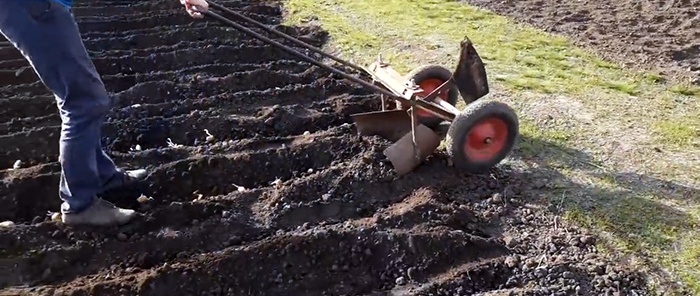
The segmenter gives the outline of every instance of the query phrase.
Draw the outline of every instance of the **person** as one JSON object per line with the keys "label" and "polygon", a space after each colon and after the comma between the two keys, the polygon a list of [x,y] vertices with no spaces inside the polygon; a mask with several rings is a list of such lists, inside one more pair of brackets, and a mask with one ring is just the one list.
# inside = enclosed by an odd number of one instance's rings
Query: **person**
{"label": "person", "polygon": [[[58,193],[61,201],[62,222],[68,225],[113,226],[130,222],[137,215],[134,210],[120,208],[99,197],[106,191],[132,185],[145,179],[148,174],[145,169],[127,170],[119,169],[105,152],[101,144],[101,127],[113,102],[108,93],[82,41],[78,26],[71,12],[73,0],[0,0],[0,32],[17,48],[32,67],[43,84],[54,94],[62,123],[59,144],[59,159],[61,170]],[[205,0],[180,0],[191,17],[200,18],[208,6]]]}

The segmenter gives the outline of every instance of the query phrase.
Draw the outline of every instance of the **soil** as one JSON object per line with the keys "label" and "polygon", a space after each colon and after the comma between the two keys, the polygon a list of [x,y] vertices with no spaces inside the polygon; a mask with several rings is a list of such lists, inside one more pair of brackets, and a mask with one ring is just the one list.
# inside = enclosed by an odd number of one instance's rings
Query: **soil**
{"label": "soil", "polygon": [[688,79],[695,84],[700,85],[700,0],[642,0],[600,1],[593,0],[573,1],[551,0],[523,0],[515,1],[493,0],[462,0],[468,3],[557,34],[561,34],[571,38],[579,44],[605,58],[622,62],[626,66],[650,70],[658,70],[667,76],[676,76],[682,80]]}
{"label": "soil", "polygon": [[[128,168],[145,167],[151,172],[145,184],[104,194],[118,205],[137,209],[142,216],[128,225],[105,229],[65,226],[50,217],[61,204],[56,192],[61,169],[57,161],[60,118],[51,94],[43,87],[19,52],[6,42],[0,45],[0,64],[14,74],[3,77],[0,92],[0,160],[3,183],[0,192],[0,242],[0,295],[513,295],[646,295],[644,277],[597,253],[596,237],[576,228],[566,227],[543,211],[525,206],[530,191],[544,186],[530,180],[522,170],[503,164],[482,175],[460,175],[449,163],[445,153],[438,152],[411,174],[398,178],[381,152],[391,143],[378,137],[357,137],[349,114],[380,109],[379,96],[219,24],[192,20],[175,0],[140,2],[105,0],[80,3],[74,9],[85,43],[115,102],[104,128],[103,146],[120,166]],[[318,28],[281,28],[282,7],[274,3],[220,0],[222,4],[320,46],[326,34]],[[11,169],[18,159],[22,162],[18,169]]]}

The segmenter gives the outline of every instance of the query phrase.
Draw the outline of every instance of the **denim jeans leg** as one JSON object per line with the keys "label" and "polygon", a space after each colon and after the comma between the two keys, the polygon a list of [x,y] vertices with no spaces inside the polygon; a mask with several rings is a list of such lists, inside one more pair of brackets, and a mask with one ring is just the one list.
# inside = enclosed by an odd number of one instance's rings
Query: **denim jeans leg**
{"label": "denim jeans leg", "polygon": [[55,95],[62,120],[60,140],[60,160],[62,171],[59,187],[59,195],[63,202],[61,209],[64,213],[78,212],[91,205],[96,195],[101,192],[102,184],[99,172],[114,163],[101,160],[98,165],[101,129],[105,116],[110,107],[111,100],[82,42],[78,27],[73,17],[67,8],[50,0],[1,0],[0,5],[0,31],[28,60],[41,80]]}
{"label": "denim jeans leg", "polygon": [[117,177],[121,174],[113,161],[106,153],[103,149],[101,143],[99,143],[96,152],[96,159],[98,175],[99,175],[103,189],[107,189],[110,187],[114,187],[120,185],[120,184],[111,185],[110,182],[114,183],[114,180],[120,178],[114,178]]}

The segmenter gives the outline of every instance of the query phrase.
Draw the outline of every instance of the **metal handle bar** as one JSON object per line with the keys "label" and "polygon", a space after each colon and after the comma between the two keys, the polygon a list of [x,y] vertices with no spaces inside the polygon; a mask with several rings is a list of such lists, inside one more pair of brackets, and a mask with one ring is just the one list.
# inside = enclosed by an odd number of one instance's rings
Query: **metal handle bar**
{"label": "metal handle bar", "polygon": [[314,46],[304,42],[298,39],[266,25],[246,16],[242,14],[229,9],[215,2],[211,1],[206,2],[212,7],[220,10],[228,14],[236,17],[250,23],[254,24],[267,32],[275,34],[283,38],[300,46],[322,55],[335,61],[339,63],[352,68],[356,70],[364,73],[365,69],[357,65],[333,55],[326,52]]}
{"label": "metal handle bar", "polygon": [[[199,12],[206,16],[210,17],[235,28],[260,40],[275,46],[297,57],[317,66],[325,69],[344,78],[357,83],[365,87],[398,100],[407,105],[415,103],[415,105],[445,120],[453,120],[455,115],[435,104],[421,99],[411,100],[401,97],[390,91],[348,74],[335,68],[318,61],[292,48],[286,46],[265,36],[261,35],[242,25],[224,17],[210,10]],[[274,30],[269,28],[267,29]]]}

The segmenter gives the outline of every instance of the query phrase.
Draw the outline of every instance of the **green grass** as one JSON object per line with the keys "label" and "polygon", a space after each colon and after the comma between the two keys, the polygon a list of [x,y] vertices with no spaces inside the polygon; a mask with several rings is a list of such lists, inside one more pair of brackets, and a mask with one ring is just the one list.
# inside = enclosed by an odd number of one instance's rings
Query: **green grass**
{"label": "green grass", "polygon": [[[363,1],[342,0],[330,1],[293,0],[285,2],[292,13],[291,23],[305,18],[310,19],[315,14],[334,38],[334,42],[341,47],[354,52],[361,50],[360,59],[366,62],[375,57],[375,53],[381,48],[390,48],[392,38],[384,38],[388,35],[400,36],[404,42],[423,47],[439,46],[456,53],[456,42],[466,35],[473,40],[485,61],[489,62],[489,71],[513,78],[506,80],[506,85],[519,87],[524,85],[536,90],[550,90],[569,93],[582,93],[592,86],[619,92],[637,94],[649,89],[646,85],[637,82],[654,79],[654,74],[623,72],[617,65],[594,57],[590,54],[573,46],[565,39],[544,34],[537,30],[515,25],[504,18],[494,16],[489,13],[449,0],[415,1],[391,0]],[[698,91],[687,86],[676,86],[674,91],[697,96]],[[347,11],[360,12],[363,15],[343,13]],[[454,57],[444,63],[455,62]],[[526,73],[537,73],[534,77]],[[436,35],[442,38],[430,39]]]}
{"label": "green grass", "polygon": [[[554,128],[550,129],[543,129],[538,127],[530,121],[521,119],[520,131],[521,139],[518,144],[518,148],[520,153],[527,156],[536,156],[544,151],[549,155],[560,152],[556,147],[561,143],[565,143],[574,137],[569,131]],[[543,139],[548,139],[545,141],[541,140]]]}
{"label": "green grass", "polygon": [[[670,110],[666,109],[653,110],[656,116],[645,118],[643,123],[651,129],[659,123],[650,118],[671,118],[700,104],[700,88],[680,84],[667,86],[658,84],[663,79],[657,74],[625,71],[615,64],[608,62],[574,46],[566,39],[549,35],[534,29],[517,25],[502,17],[449,0],[414,1],[394,0],[359,1],[349,0],[318,1],[306,0],[289,0],[285,2],[290,15],[286,22],[295,24],[307,20],[317,19],[332,36],[334,46],[358,63],[367,64],[375,60],[380,51],[397,70],[404,73],[421,63],[429,62],[452,66],[456,61],[459,40],[465,36],[469,36],[487,65],[492,81],[513,91],[529,91],[546,94],[592,95],[613,100],[626,100],[630,95],[638,98],[630,111],[649,112],[643,107],[656,104],[657,100],[667,100],[680,94],[690,96],[685,109]],[[667,140],[659,134],[658,142]],[[415,52],[423,52],[422,57]]]}
{"label": "green grass", "polygon": [[[650,185],[624,183],[622,175],[603,161],[609,157],[601,147],[600,137],[607,137],[611,141],[628,141],[629,146],[642,147],[627,155],[630,164],[643,166],[656,178],[670,181],[678,176],[700,183],[698,169],[671,156],[657,154],[652,147],[660,147],[665,151],[700,153],[700,88],[667,82],[659,74],[629,71],[574,46],[567,39],[549,35],[535,29],[515,24],[507,19],[454,1],[440,0],[284,0],[288,13],[286,24],[296,24],[312,21],[318,22],[331,36],[331,49],[339,51],[342,57],[363,65],[373,62],[380,53],[398,71],[404,73],[421,64],[436,63],[452,68],[458,56],[459,43],[465,35],[471,39],[486,65],[492,87],[510,93],[508,101],[522,107],[537,106],[537,100],[551,95],[579,101],[583,109],[570,108],[575,115],[592,113],[592,124],[584,125],[575,118],[558,117],[553,123],[542,123],[541,114],[530,114],[528,109],[516,109],[521,117],[521,140],[518,144],[518,153],[543,163],[564,181],[561,187],[571,194],[567,215],[575,223],[611,233],[616,248],[645,259],[650,267],[660,266],[669,270],[693,292],[700,294],[700,231],[696,230],[700,216],[697,199],[687,198],[685,203],[676,202],[680,193],[668,191],[662,196]],[[584,148],[591,152],[590,158],[582,160],[579,150]],[[565,108],[552,101],[550,108],[553,112]],[[584,185],[570,180],[586,180]],[[625,126],[633,126],[631,131],[624,130]]]}
{"label": "green grass", "polygon": [[657,134],[665,141],[673,145],[684,147],[689,147],[691,146],[700,147],[700,115],[697,117],[683,117],[672,119],[658,120],[654,126]]}
{"label": "green grass", "polygon": [[614,251],[624,251],[628,253],[646,254],[666,267],[675,274],[694,291],[698,294],[697,281],[700,276],[700,234],[698,222],[700,218],[700,208],[695,207],[691,210],[684,212],[659,202],[665,198],[652,195],[639,195],[621,192],[616,192],[618,196],[600,205],[600,209],[596,211],[587,211],[572,204],[565,218],[588,227],[601,230],[612,234]]}
{"label": "green grass", "polygon": [[700,87],[687,84],[678,84],[680,85],[676,85],[672,86],[670,90],[675,93],[682,95],[691,96],[696,96],[696,97],[700,96]]}

